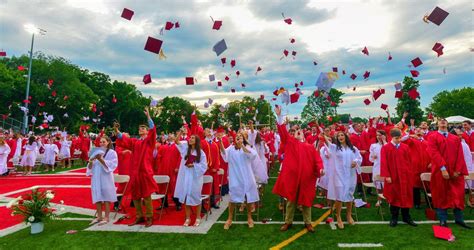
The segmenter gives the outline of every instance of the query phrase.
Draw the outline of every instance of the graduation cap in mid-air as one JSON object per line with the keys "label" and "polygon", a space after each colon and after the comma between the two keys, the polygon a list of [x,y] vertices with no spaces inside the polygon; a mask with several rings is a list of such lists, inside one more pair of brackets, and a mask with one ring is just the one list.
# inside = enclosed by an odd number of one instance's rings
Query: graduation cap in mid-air
{"label": "graduation cap in mid-air", "polygon": [[220,56],[227,48],[227,47],[226,43],[224,39],[222,39],[213,46],[213,51],[217,54],[215,55]]}
{"label": "graduation cap in mid-air", "polygon": [[418,57],[414,59],[411,61],[411,62],[415,68],[423,64],[420,58]]}
{"label": "graduation cap in mid-air", "polygon": [[415,70],[410,70],[411,75],[414,77],[418,77],[419,75],[419,71]]}
{"label": "graduation cap in mid-air", "polygon": [[220,20],[214,20],[211,15],[211,21],[212,19],[213,23],[212,29],[217,30],[219,30],[220,29],[222,25],[222,21]]}
{"label": "graduation cap in mid-air", "polygon": [[186,85],[194,85],[195,81],[194,77],[186,77],[185,79]]}
{"label": "graduation cap in mid-air", "polygon": [[438,57],[441,57],[439,56],[443,55],[443,51],[444,47],[441,43],[438,42],[433,46],[432,50],[436,52]]}
{"label": "graduation cap in mid-air", "polygon": [[128,20],[131,20],[134,14],[134,11],[127,8],[124,8],[122,12],[121,17]]}
{"label": "graduation cap in mid-air", "polygon": [[449,14],[449,13],[442,9],[438,7],[434,7],[436,8],[430,13],[430,15],[424,17],[423,20],[427,23],[431,22],[439,26],[445,19]]}
{"label": "graduation cap in mid-air", "polygon": [[145,45],[144,49],[148,51],[152,52],[156,54],[159,54],[163,43],[161,40],[151,37],[148,37],[148,38]]}
{"label": "graduation cap in mid-air", "polygon": [[361,52],[366,55],[368,56],[369,55],[369,51],[368,51],[367,47],[364,47],[364,48]]}
{"label": "graduation cap in mid-air", "polygon": [[213,74],[209,75],[209,81],[213,82],[214,80],[215,82],[215,76],[216,75]]}
{"label": "graduation cap in mid-air", "polygon": [[144,84],[148,84],[152,82],[151,75],[152,74],[147,74],[143,76],[143,80]]}

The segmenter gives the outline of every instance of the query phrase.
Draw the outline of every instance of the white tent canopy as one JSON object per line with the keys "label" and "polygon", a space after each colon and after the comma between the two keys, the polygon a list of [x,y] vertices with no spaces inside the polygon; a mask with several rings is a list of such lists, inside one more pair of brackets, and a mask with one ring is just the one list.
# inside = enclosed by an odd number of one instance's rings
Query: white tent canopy
{"label": "white tent canopy", "polygon": [[451,117],[446,117],[446,119],[448,122],[449,123],[461,123],[466,120],[471,120],[469,121],[474,122],[474,119],[470,119],[462,116],[449,116]]}

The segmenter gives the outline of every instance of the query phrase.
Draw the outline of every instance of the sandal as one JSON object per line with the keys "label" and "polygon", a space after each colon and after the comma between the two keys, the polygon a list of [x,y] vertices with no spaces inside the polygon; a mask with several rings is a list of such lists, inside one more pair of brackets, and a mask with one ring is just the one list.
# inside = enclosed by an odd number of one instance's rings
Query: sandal
{"label": "sandal", "polygon": [[194,226],[194,227],[198,227],[200,225],[201,219],[196,219]]}
{"label": "sandal", "polygon": [[89,224],[89,225],[93,225],[97,223],[101,222],[102,219],[96,218],[92,220]]}
{"label": "sandal", "polygon": [[229,230],[230,226],[232,225],[232,221],[229,221],[229,220],[225,222],[224,226],[224,230]]}
{"label": "sandal", "polygon": [[98,226],[102,226],[108,224],[109,222],[109,220],[107,219],[103,219],[105,220],[101,220],[98,224]]}
{"label": "sandal", "polygon": [[254,221],[253,220],[249,220],[248,223],[248,227],[250,228],[254,228]]}
{"label": "sandal", "polygon": [[184,227],[188,227],[190,223],[190,219],[186,219],[184,224],[183,225]]}
{"label": "sandal", "polygon": [[352,225],[356,224],[355,223],[353,219],[352,216],[348,216],[350,217],[347,217],[347,220],[348,224]]}

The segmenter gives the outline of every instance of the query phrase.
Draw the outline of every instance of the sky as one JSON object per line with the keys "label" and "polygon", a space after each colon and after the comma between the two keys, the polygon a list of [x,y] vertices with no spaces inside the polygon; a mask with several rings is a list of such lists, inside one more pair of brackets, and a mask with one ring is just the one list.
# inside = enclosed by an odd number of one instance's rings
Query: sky
{"label": "sky", "polygon": [[[65,58],[78,66],[110,75],[112,79],[134,84],[144,95],[159,99],[169,96],[179,96],[190,101],[205,112],[204,103],[211,97],[215,103],[224,104],[247,95],[258,98],[263,94],[270,101],[276,88],[285,87],[291,93],[295,92],[294,84],[303,80],[302,95],[298,102],[283,107],[290,116],[299,116],[307,100],[316,88],[315,82],[321,72],[328,72],[337,66],[340,74],[333,87],[345,93],[338,112],[364,117],[381,115],[385,112],[379,107],[383,103],[388,104],[392,114],[396,105],[394,84],[410,74],[410,61],[418,56],[424,63],[415,69],[419,71],[421,105],[426,108],[438,92],[474,85],[474,59],[470,48],[474,47],[472,2],[462,0],[451,1],[405,0],[394,1],[356,0],[335,1],[327,0],[250,0],[220,1],[194,0],[146,0],[134,1],[112,0],[0,0],[0,49],[6,51],[8,56],[18,56],[28,53],[32,35],[23,29],[25,24],[32,24],[47,31],[45,36],[36,36],[34,50]],[[159,60],[158,56],[143,49],[148,36],[162,40],[166,60]],[[450,13],[440,26],[422,21],[423,16],[430,13],[437,6]],[[362,102],[378,88],[385,88],[387,93],[368,106]],[[211,49],[220,39],[225,39],[228,49],[218,57]],[[159,34],[166,21],[179,22],[180,27]],[[120,18],[123,8],[132,9],[135,13],[131,21]],[[444,44],[444,55],[438,57],[431,47],[437,42]],[[213,20],[223,20],[221,30],[212,30]],[[215,74],[216,78],[224,83],[219,89],[217,83],[209,81],[209,74]],[[196,77],[197,83],[191,86],[185,85],[185,77]],[[144,74],[151,74],[153,81],[146,86],[142,81]],[[293,20],[291,26],[284,22],[282,13]],[[290,50],[290,56],[282,59],[284,49]],[[370,77],[365,81],[362,76],[365,71],[370,71]],[[236,67],[230,68],[230,59],[236,59]],[[222,66],[220,58],[227,57],[226,66]],[[361,51],[366,46],[370,56],[364,55]],[[348,77],[353,73],[358,76],[355,81]],[[389,52],[394,60],[387,61]],[[255,74],[258,65],[263,70]],[[238,78],[235,73],[238,69],[241,73]],[[231,93],[230,88],[235,88],[237,92]],[[297,51],[293,59],[291,51]],[[281,104],[279,99],[271,103]],[[296,43],[289,43],[292,37]],[[225,76],[231,77],[227,83]],[[340,73],[344,68],[346,75]],[[240,86],[245,82],[246,88]]]}

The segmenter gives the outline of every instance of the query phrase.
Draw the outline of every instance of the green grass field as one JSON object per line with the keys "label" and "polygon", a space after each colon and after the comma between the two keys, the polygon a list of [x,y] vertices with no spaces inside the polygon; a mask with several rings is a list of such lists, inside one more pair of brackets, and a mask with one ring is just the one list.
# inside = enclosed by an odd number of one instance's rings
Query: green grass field
{"label": "green grass field", "polygon": [[[52,249],[137,249],[150,248],[169,249],[267,249],[289,238],[303,229],[303,225],[296,225],[287,232],[279,232],[280,224],[261,224],[250,230],[246,224],[234,224],[229,231],[223,230],[223,224],[215,223],[206,235],[169,233],[163,234],[127,232],[97,232],[81,231],[88,227],[89,221],[52,221],[45,225],[45,231],[38,235],[30,235],[28,228],[4,237],[0,239],[0,249],[25,249],[34,247],[34,249]],[[290,244],[284,249],[336,249],[338,243],[381,243],[385,248],[392,249],[474,249],[474,230],[465,230],[456,225],[450,225],[457,240],[451,243],[434,238],[431,228],[432,224],[422,224],[415,228],[400,223],[398,227],[392,229],[386,224],[377,224],[346,226],[344,230],[332,230],[327,224],[322,224],[316,227],[314,234],[307,233]],[[284,220],[281,212],[277,209],[278,197],[270,193],[276,179],[272,178],[266,188],[263,202],[264,206],[260,209],[260,221],[264,218],[271,218],[273,222]],[[358,221],[382,221],[374,205],[371,208],[357,208]],[[419,221],[426,220],[423,209],[417,210],[412,208],[411,213],[414,220]],[[319,218],[326,210],[312,208],[313,221]],[[67,213],[61,216],[65,218],[88,218],[86,216]],[[474,220],[474,214],[466,208],[465,214],[466,220]],[[384,204],[385,220],[389,218],[388,204]],[[66,230],[78,230],[77,234],[66,234]],[[224,213],[218,221],[225,221],[228,213]],[[297,214],[294,219],[297,221],[302,219],[301,215]],[[370,200],[373,205],[376,198],[371,195]],[[274,171],[271,176],[277,176]],[[239,220],[246,220],[244,216]]]}

